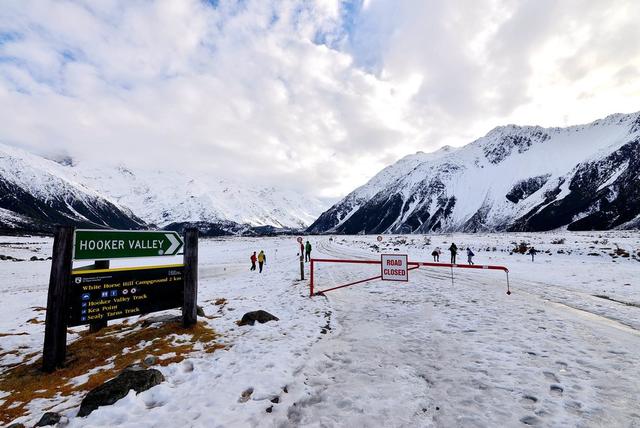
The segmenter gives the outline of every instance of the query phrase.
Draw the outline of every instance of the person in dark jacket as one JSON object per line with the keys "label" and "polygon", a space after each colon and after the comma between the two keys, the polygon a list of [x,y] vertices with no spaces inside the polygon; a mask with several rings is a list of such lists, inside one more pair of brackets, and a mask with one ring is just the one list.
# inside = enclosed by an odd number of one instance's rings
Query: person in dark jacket
{"label": "person in dark jacket", "polygon": [[452,243],[450,247],[449,246],[449,250],[451,254],[451,264],[455,264],[456,262],[456,257],[458,248],[457,247],[455,243]]}
{"label": "person in dark jacket", "polygon": [[474,264],[472,259],[475,254],[473,252],[470,247],[467,247],[467,253],[468,263],[469,265],[473,265]]}
{"label": "person in dark jacket", "polygon": [[439,262],[439,257],[441,253],[439,246],[436,248],[435,248],[431,254],[432,254],[434,262]]}
{"label": "person in dark jacket", "polygon": [[535,253],[536,255],[538,251],[533,247],[531,247],[528,253],[530,256],[531,254],[532,262],[534,261]]}
{"label": "person in dark jacket", "polygon": [[311,257],[312,246],[311,245],[309,241],[306,241],[305,248],[305,261],[309,261]]}
{"label": "person in dark jacket", "polygon": [[257,259],[256,252],[254,251],[250,258],[251,262],[251,266],[250,270],[253,271],[257,270],[256,269],[256,263]]}

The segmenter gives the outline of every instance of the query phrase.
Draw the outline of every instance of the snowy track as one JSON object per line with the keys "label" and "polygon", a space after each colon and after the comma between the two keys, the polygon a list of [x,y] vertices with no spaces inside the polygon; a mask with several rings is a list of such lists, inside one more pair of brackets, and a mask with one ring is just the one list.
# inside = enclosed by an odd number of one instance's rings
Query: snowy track
{"label": "snowy track", "polygon": [[[337,330],[312,348],[310,361],[303,373],[305,398],[290,410],[290,422],[306,426],[516,426],[525,424],[547,426],[640,426],[640,366],[637,362],[640,334],[633,326],[638,325],[639,308],[597,298],[588,294],[533,281],[513,281],[514,294],[506,296],[501,278],[472,272],[456,274],[456,283],[452,288],[449,274],[420,269],[410,272],[410,284],[376,282],[327,293]],[[374,258],[369,253],[326,243],[319,247],[322,256],[341,258]],[[617,319],[627,319],[623,325]]]}

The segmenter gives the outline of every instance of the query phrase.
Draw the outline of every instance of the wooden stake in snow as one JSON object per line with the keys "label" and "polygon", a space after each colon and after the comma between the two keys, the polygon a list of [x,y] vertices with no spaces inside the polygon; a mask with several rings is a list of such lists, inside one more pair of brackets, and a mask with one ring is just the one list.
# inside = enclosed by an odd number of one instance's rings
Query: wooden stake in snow
{"label": "wooden stake in snow", "polygon": [[299,259],[300,265],[300,280],[303,281],[304,279],[304,249],[303,238],[298,236],[297,241],[300,245],[300,255]]}
{"label": "wooden stake in snow", "polygon": [[60,226],[56,228],[53,248],[51,272],[50,276],[45,324],[45,334],[43,350],[43,371],[52,372],[63,364],[66,356],[66,338],[67,334],[66,317],[66,288],[70,280],[74,231],[73,227]]}
{"label": "wooden stake in snow", "polygon": [[183,325],[186,327],[197,324],[197,300],[198,278],[198,228],[189,228],[185,230],[184,268],[184,299],[182,311],[183,317]]}

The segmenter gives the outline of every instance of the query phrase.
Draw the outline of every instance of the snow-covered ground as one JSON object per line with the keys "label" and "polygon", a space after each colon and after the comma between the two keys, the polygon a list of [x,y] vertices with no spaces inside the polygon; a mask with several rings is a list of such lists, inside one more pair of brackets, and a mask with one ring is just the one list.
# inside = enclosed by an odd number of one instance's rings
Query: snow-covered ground
{"label": "snow-covered ground", "polygon": [[[473,247],[476,263],[505,265],[509,268],[512,294],[506,296],[505,276],[502,272],[455,270],[453,286],[449,269],[423,268],[410,272],[410,283],[370,282],[308,298],[308,281],[298,281],[297,245],[292,237],[201,240],[199,301],[210,318],[200,318],[221,334],[220,340],[228,348],[212,353],[196,353],[184,361],[160,368],[167,381],[137,396],[133,392],[113,406],[100,408],[86,418],[75,418],[81,394],[30,403],[30,413],[17,421],[33,423],[50,407],[67,415],[70,426],[191,426],[195,427],[232,426],[488,426],[640,426],[640,366],[637,362],[640,346],[640,237],[637,232],[554,233],[540,234],[432,235],[428,244],[423,236],[385,236],[381,244],[372,236],[310,237],[316,257],[378,260],[380,252],[408,253],[410,260],[428,261],[433,247],[447,248],[452,241],[462,248]],[[41,352],[43,325],[29,320],[43,320],[50,261],[0,261],[0,358],[0,377],[14,364]],[[52,246],[50,238],[1,237],[0,253],[27,260],[33,255],[46,259]],[[369,265],[341,267],[322,263],[316,272],[317,286],[323,288],[372,276]],[[279,317],[280,321],[241,327],[234,324],[246,311],[264,309]],[[247,271],[249,254],[262,248],[267,253],[268,265],[262,274]],[[509,252],[519,242],[527,242],[541,251],[532,263],[530,257]],[[214,305],[215,300],[225,298],[226,305]]]}

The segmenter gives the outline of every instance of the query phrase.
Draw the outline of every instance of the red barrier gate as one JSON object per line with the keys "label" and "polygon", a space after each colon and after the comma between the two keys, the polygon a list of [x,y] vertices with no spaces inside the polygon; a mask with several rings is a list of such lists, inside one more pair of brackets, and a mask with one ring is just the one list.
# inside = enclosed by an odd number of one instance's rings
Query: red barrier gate
{"label": "red barrier gate", "polygon": [[[318,291],[314,290],[315,282],[314,284],[315,277],[314,273],[315,263],[339,263],[362,264],[375,264],[382,265],[382,261],[370,260],[327,259],[316,259],[312,258],[310,261],[310,297],[343,288],[375,280],[382,279],[382,275],[379,275]],[[507,294],[510,295],[509,274],[509,269],[503,266],[491,265],[471,265],[424,262],[415,262],[407,261],[407,271],[415,270],[421,267],[450,268],[452,275],[452,283],[453,281],[453,269],[469,269],[492,270],[500,270],[506,272]]]}

